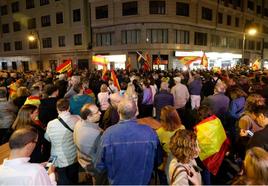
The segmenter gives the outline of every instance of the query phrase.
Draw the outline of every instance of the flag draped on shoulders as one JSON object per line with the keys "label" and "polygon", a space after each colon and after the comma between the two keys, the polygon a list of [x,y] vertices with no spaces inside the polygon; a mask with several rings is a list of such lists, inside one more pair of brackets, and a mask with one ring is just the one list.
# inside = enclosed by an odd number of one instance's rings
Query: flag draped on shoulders
{"label": "flag draped on shoulders", "polygon": [[214,115],[202,121],[194,127],[196,133],[199,146],[201,151],[199,155],[200,158],[203,163],[210,172],[214,175],[216,175],[222,162],[225,155],[229,147],[229,141],[226,135],[225,131],[219,118],[218,118]]}
{"label": "flag draped on shoulders", "polygon": [[198,56],[182,56],[177,58],[181,64],[189,66],[187,65],[189,65],[195,61],[202,59]]}

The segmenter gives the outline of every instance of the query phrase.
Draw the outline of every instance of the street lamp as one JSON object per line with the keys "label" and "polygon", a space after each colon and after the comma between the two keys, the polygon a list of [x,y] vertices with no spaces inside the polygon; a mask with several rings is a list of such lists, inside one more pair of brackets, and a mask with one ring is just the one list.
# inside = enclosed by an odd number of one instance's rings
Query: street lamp
{"label": "street lamp", "polygon": [[242,63],[244,63],[244,61],[245,55],[244,57],[245,53],[245,49],[246,35],[248,35],[253,36],[257,34],[257,29],[255,28],[250,28],[246,30],[245,30],[243,34],[243,42],[242,46],[243,44],[242,49]]}
{"label": "street lamp", "polygon": [[35,42],[33,41],[37,40],[38,50],[39,59],[38,64],[39,64],[38,66],[39,70],[42,70],[42,66],[41,55],[41,41],[39,36],[39,32],[37,31],[33,31],[35,32],[31,32],[28,37],[28,40],[31,42]]}

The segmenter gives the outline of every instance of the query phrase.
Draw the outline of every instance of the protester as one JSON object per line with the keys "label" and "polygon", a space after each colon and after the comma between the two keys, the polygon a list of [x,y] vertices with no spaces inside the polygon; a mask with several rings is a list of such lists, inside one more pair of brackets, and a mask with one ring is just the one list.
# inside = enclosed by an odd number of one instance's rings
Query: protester
{"label": "protester", "polygon": [[57,109],[59,116],[59,118],[53,120],[48,123],[45,135],[46,139],[51,142],[51,155],[57,156],[55,164],[56,170],[58,174],[58,179],[57,181],[59,185],[66,184],[78,184],[78,171],[79,165],[77,162],[77,158],[76,147],[74,143],[73,136],[73,130],[78,120],[80,119],[79,116],[71,115],[69,111],[69,101],[65,99],[60,99],[57,103]]}
{"label": "protester", "polygon": [[141,125],[136,122],[135,118],[136,110],[136,106],[133,100],[124,99],[118,106],[118,109],[120,117],[120,122],[117,124],[110,127],[106,130],[101,138],[100,145],[98,149],[96,164],[96,168],[100,171],[107,171],[109,182],[112,185],[126,184],[139,185],[148,185],[152,174],[155,160],[157,152],[157,148],[159,143],[157,136],[153,130],[149,127],[145,125]]}
{"label": "protester", "polygon": [[31,94],[32,95],[28,96],[24,104],[24,105],[31,104],[29,105],[34,105],[38,107],[39,106],[41,102],[40,103],[41,95],[41,90],[39,86],[32,86],[30,90]]}
{"label": "protester", "polygon": [[139,117],[141,118],[145,117],[149,117],[153,116],[153,92],[148,80],[144,80],[142,85],[143,89],[143,93],[141,105],[139,108],[139,113],[140,113]]}
{"label": "protester", "polygon": [[56,185],[55,178],[54,169],[53,165],[49,167],[48,174],[45,169],[41,164],[33,163],[28,162],[32,153],[35,148],[38,138],[38,133],[35,129],[31,128],[22,128],[24,129],[19,129],[14,132],[10,138],[9,143],[10,153],[8,159],[5,159],[2,165],[0,165],[0,185],[22,185],[26,186],[43,185]]}
{"label": "protester", "polygon": [[178,130],[172,137],[170,141],[170,150],[172,154],[174,157],[170,163],[169,170],[169,175],[170,185],[202,185],[201,176],[198,170],[197,165],[194,159],[198,157],[200,150],[198,146],[197,139],[196,135],[192,132],[187,130]]}
{"label": "protester", "polygon": [[99,127],[98,124],[100,117],[101,114],[97,106],[92,104],[85,104],[82,108],[80,113],[81,119],[76,124],[74,130],[74,142],[77,147],[77,156],[79,164],[86,170],[86,172],[92,176],[95,176],[96,172],[94,168],[93,162],[96,158],[97,147],[99,142],[102,131]]}
{"label": "protester", "polygon": [[23,106],[27,98],[30,94],[29,90],[25,87],[19,87],[17,90],[17,96],[13,101],[14,105],[17,106],[18,110]]}

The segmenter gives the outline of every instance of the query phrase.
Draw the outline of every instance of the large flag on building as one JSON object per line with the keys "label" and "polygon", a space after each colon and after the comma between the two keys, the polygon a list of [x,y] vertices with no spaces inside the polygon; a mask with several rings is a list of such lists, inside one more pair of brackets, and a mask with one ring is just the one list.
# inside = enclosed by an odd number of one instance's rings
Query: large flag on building
{"label": "large flag on building", "polygon": [[181,56],[183,57],[179,57],[177,58],[181,64],[188,66],[195,61],[202,59],[198,56]]}
{"label": "large flag on building", "polygon": [[201,65],[205,67],[206,69],[208,66],[208,59],[205,53],[204,51],[204,53],[201,60]]}
{"label": "large flag on building", "polygon": [[111,79],[113,80],[114,86],[116,86],[118,90],[121,90],[117,77],[114,71],[115,70],[111,70]]}
{"label": "large flag on building", "polygon": [[108,65],[109,61],[108,59],[100,55],[96,55],[98,56],[92,56],[92,63],[96,65],[100,65],[103,66]]}
{"label": "large flag on building", "polygon": [[70,60],[65,60],[64,63],[60,64],[57,68],[56,66],[56,72],[61,73],[67,72],[69,75],[72,71],[72,61]]}
{"label": "large flag on building", "polygon": [[[229,147],[228,139],[226,135],[225,131],[219,118],[218,118],[214,115],[202,121],[198,124],[195,127],[195,133],[196,131],[198,143],[201,151],[199,155],[200,159],[212,174],[216,175],[223,160],[224,156],[227,151]],[[217,162],[214,161],[217,160]]]}

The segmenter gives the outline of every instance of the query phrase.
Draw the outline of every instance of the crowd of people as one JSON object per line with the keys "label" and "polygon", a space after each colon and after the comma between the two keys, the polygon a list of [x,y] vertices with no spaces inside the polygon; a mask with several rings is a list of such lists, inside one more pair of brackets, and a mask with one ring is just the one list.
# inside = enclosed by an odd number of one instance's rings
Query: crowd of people
{"label": "crowd of people", "polygon": [[[268,184],[268,109],[267,105],[268,91],[268,74],[264,71],[253,71],[245,66],[238,66],[232,69],[212,71],[204,70],[187,71],[173,70],[166,71],[158,70],[149,71],[137,70],[130,71],[117,69],[116,74],[120,86],[110,78],[110,71],[103,75],[101,71],[90,71],[86,70],[76,71],[70,78],[65,74],[58,74],[50,72],[0,72],[0,145],[9,142],[10,154],[0,167],[0,185],[52,185],[79,184],[79,172],[86,172],[85,184],[106,184],[119,185],[123,184],[142,185],[155,184],[168,185],[247,184]],[[227,144],[223,158],[218,162],[219,166],[215,174],[205,162],[204,154],[208,153],[196,127],[212,120],[224,128],[219,136],[226,136],[227,140],[223,144]],[[209,133],[205,137],[210,146],[217,145]],[[55,162],[46,169],[47,162],[52,157],[56,157]],[[213,124],[209,131],[214,131]]]}

